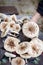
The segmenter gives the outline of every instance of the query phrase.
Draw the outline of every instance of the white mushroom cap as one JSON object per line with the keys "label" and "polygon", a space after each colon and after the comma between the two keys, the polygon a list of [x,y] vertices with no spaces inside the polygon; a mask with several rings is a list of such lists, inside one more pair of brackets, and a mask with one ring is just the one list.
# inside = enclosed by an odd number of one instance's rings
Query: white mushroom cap
{"label": "white mushroom cap", "polygon": [[34,22],[29,22],[25,24],[24,24],[22,28],[22,30],[25,36],[28,36],[26,37],[31,38],[38,37],[39,33],[39,29],[38,25]]}
{"label": "white mushroom cap", "polygon": [[17,57],[13,59],[12,60],[11,64],[14,65],[25,65],[25,63],[24,59],[20,58],[21,57]]}
{"label": "white mushroom cap", "polygon": [[21,29],[20,25],[15,23],[14,21],[13,21],[9,23],[10,27],[10,31],[13,32],[19,33],[19,32]]}
{"label": "white mushroom cap", "polygon": [[32,57],[32,52],[31,43],[29,41],[28,47],[28,51],[26,53],[22,54],[20,54],[21,57],[25,59],[28,59]]}
{"label": "white mushroom cap", "polygon": [[10,31],[14,31],[13,30],[15,26],[15,22],[12,20],[10,23],[9,21]]}
{"label": "white mushroom cap", "polygon": [[16,52],[19,54],[23,54],[27,52],[30,45],[29,42],[21,42],[16,49]]}
{"label": "white mushroom cap", "polygon": [[16,22],[17,20],[17,18],[15,14],[14,14],[10,16],[11,19]]}
{"label": "white mushroom cap", "polygon": [[22,29],[21,28],[19,24],[15,24],[15,26],[14,30],[17,32],[18,32]]}
{"label": "white mushroom cap", "polygon": [[9,32],[9,28],[7,29],[2,32],[1,31],[1,36],[2,38],[6,36],[7,36],[8,32]]}
{"label": "white mushroom cap", "polygon": [[16,47],[19,45],[17,44],[21,41],[19,39],[12,37],[7,37],[4,43],[4,48],[8,51],[12,52],[16,51]]}
{"label": "white mushroom cap", "polygon": [[8,15],[1,13],[0,14],[0,19],[3,20],[5,21],[3,22],[10,22],[11,19],[10,19]]}
{"label": "white mushroom cap", "polygon": [[29,43],[31,43],[32,53],[32,57],[36,57],[42,54],[43,50],[43,45],[41,40],[37,38],[35,38]]}
{"label": "white mushroom cap", "polygon": [[3,22],[0,23],[0,29],[3,33],[7,27],[7,25],[8,23],[3,21]]}
{"label": "white mushroom cap", "polygon": [[12,21],[12,20],[9,16],[5,18],[4,21],[8,23]]}
{"label": "white mushroom cap", "polygon": [[6,17],[8,16],[2,13],[0,13],[0,18],[4,19],[8,18]]}
{"label": "white mushroom cap", "polygon": [[41,50],[43,51],[43,41],[38,38],[33,38],[31,42],[32,42],[38,45]]}
{"label": "white mushroom cap", "polygon": [[9,28],[8,23],[3,21],[0,25],[1,35],[1,37],[5,37],[8,33],[9,32]]}

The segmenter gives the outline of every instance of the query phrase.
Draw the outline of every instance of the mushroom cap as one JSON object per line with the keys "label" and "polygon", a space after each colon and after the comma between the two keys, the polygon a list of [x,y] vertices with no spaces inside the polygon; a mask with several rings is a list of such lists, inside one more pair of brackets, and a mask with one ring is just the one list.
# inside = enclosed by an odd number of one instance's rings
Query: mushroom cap
{"label": "mushroom cap", "polygon": [[41,55],[43,51],[43,45],[41,40],[37,38],[35,38],[29,43],[31,43],[32,53],[32,57],[36,57]]}
{"label": "mushroom cap", "polygon": [[18,33],[21,29],[20,25],[15,23],[14,21],[13,21],[9,23],[11,33],[12,32],[17,32]]}
{"label": "mushroom cap", "polygon": [[8,16],[2,13],[0,13],[0,18],[4,19],[8,18],[6,17]]}
{"label": "mushroom cap", "polygon": [[8,32],[9,32],[9,28],[5,30],[1,33],[1,36],[2,38],[6,36],[7,36]]}
{"label": "mushroom cap", "polygon": [[17,21],[17,18],[15,14],[14,14],[9,17],[15,22]]}
{"label": "mushroom cap", "polygon": [[11,64],[14,65],[25,65],[25,63],[24,59],[21,58],[21,57],[17,57],[13,59],[12,60]]}
{"label": "mushroom cap", "polygon": [[21,42],[16,49],[16,53],[21,54],[23,54],[27,52],[30,45],[29,42],[28,42],[24,41],[26,42]]}
{"label": "mushroom cap", "polygon": [[29,22],[25,24],[24,24],[22,28],[23,33],[26,37],[31,38],[38,37],[39,33],[39,29],[38,25],[34,22]]}
{"label": "mushroom cap", "polygon": [[1,22],[0,26],[0,30],[3,32],[7,27],[7,22],[3,21],[4,22]]}
{"label": "mushroom cap", "polygon": [[19,39],[12,37],[7,37],[4,43],[4,48],[8,51],[12,52],[16,51],[16,47],[19,45],[17,44],[21,41]]}

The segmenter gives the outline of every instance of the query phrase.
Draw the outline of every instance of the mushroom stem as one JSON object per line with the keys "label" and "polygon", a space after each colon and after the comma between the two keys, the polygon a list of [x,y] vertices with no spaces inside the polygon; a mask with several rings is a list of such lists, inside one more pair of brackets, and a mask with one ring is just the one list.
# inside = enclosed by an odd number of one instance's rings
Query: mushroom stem
{"label": "mushroom stem", "polygon": [[26,65],[27,65],[27,59],[25,59],[25,61]]}
{"label": "mushroom stem", "polygon": [[0,18],[0,22],[1,24],[1,20]]}
{"label": "mushroom stem", "polygon": [[11,57],[9,57],[9,62],[11,62]]}

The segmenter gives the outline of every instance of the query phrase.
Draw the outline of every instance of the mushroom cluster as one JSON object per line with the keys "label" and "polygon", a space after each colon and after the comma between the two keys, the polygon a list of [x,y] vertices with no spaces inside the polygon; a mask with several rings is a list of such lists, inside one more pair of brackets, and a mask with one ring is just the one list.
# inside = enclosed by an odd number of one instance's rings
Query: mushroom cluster
{"label": "mushroom cluster", "polygon": [[[24,63],[25,61],[24,59],[30,59],[30,58],[35,58],[41,55],[43,51],[43,42],[40,39],[37,38],[34,38],[29,42],[28,41],[20,42],[20,40],[16,38],[13,37],[7,37],[4,43],[4,48],[7,52],[5,52],[5,56],[9,57],[14,59],[11,60],[11,63],[13,65],[15,64],[15,65],[17,64],[17,65],[19,65],[20,62],[20,65],[21,65],[22,62],[23,62],[23,64],[26,64]],[[14,54],[12,54],[13,52]],[[19,55],[18,57],[17,55]],[[20,57],[20,60],[19,60]],[[10,51],[8,52],[8,51]],[[14,53],[14,52],[16,52]],[[10,52],[10,53],[9,52]],[[16,53],[16,54],[15,54]],[[20,61],[21,60],[21,61]]]}
{"label": "mushroom cluster", "polygon": [[[38,35],[39,35],[39,26],[37,25],[37,23],[34,22],[29,22],[31,20],[28,17],[24,17],[20,19],[17,19],[16,15],[14,14],[10,16],[9,15],[7,15],[0,13],[1,22],[0,22],[0,31],[1,31],[1,37],[3,38],[3,37],[6,37],[6,39],[4,40],[4,48],[6,50],[5,55],[6,57],[9,57],[9,60],[11,62],[11,65],[25,65],[25,60],[24,59],[30,59],[30,58],[35,58],[41,55],[43,51],[43,43],[42,40],[41,40],[38,38]],[[25,41],[21,41],[21,39],[19,37],[21,35],[21,33],[24,34],[22,35],[23,36],[23,35],[26,36],[26,38],[28,38],[28,39],[30,38],[31,39],[31,41],[27,41],[26,39]],[[13,59],[11,60],[11,58]],[[17,34],[17,35],[14,34]],[[10,34],[8,35],[8,34]],[[9,36],[9,35],[11,35]],[[18,37],[17,36],[18,35]]]}
{"label": "mushroom cluster", "polygon": [[[15,13],[14,15],[8,16],[4,14],[2,14],[0,13],[1,20],[0,25],[0,30],[2,33],[1,32],[1,37],[4,37],[10,32],[18,34],[20,33],[18,32],[22,29],[21,28],[20,24],[17,23],[17,19]],[[4,19],[4,17],[5,17],[5,18]]]}

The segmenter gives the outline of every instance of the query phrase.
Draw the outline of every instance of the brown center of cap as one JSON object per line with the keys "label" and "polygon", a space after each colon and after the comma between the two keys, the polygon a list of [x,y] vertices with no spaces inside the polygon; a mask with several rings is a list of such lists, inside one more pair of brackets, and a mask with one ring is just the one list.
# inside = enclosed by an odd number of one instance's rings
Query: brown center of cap
{"label": "brown center of cap", "polygon": [[8,22],[8,18],[7,19],[6,17],[5,22]]}
{"label": "brown center of cap", "polygon": [[32,48],[34,52],[35,50],[37,54],[39,50],[39,48],[38,50],[36,45],[32,45]]}
{"label": "brown center of cap", "polygon": [[25,45],[21,45],[20,49],[23,50],[25,50],[27,46]]}
{"label": "brown center of cap", "polygon": [[32,26],[31,26],[27,29],[31,32],[34,32],[35,30],[36,29]]}
{"label": "brown center of cap", "polygon": [[13,21],[15,21],[14,15],[12,18]]}
{"label": "brown center of cap", "polygon": [[9,40],[8,44],[6,44],[12,48],[16,47],[15,46],[14,41],[13,40]]}
{"label": "brown center of cap", "polygon": [[22,61],[20,58],[16,60],[17,65],[21,65],[21,61]]}
{"label": "brown center of cap", "polygon": [[17,31],[19,28],[17,25],[16,27]]}
{"label": "brown center of cap", "polygon": [[12,23],[11,22],[10,27],[13,27],[14,25],[14,23]]}

